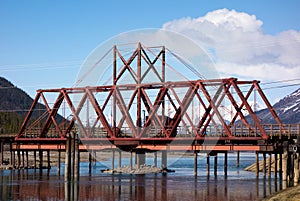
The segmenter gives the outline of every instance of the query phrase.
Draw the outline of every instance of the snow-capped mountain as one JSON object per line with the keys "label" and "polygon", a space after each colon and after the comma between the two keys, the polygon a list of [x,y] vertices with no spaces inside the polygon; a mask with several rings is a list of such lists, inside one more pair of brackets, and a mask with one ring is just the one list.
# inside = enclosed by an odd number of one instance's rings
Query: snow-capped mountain
{"label": "snow-capped mountain", "polygon": [[[282,123],[291,124],[295,124],[300,123],[300,87],[298,90],[280,100],[280,101],[274,104],[273,106]],[[275,121],[271,114],[267,109],[265,109],[258,111],[257,114],[263,123],[275,123]]]}

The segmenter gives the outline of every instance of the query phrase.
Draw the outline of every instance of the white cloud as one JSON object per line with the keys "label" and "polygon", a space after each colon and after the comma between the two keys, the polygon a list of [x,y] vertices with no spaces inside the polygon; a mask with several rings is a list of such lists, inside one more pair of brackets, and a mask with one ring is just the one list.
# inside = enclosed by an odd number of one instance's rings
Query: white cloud
{"label": "white cloud", "polygon": [[192,18],[188,17],[171,21],[164,24],[163,28],[175,31],[184,34],[194,40],[210,54],[216,63],[217,69],[222,77],[234,76],[240,78],[268,80],[273,80],[292,79],[300,77],[300,59],[299,55],[300,49],[300,32],[293,30],[289,30],[273,35],[265,34],[262,27],[263,22],[257,19],[255,15],[250,15],[246,13],[233,10],[221,9],[207,13],[204,17]]}

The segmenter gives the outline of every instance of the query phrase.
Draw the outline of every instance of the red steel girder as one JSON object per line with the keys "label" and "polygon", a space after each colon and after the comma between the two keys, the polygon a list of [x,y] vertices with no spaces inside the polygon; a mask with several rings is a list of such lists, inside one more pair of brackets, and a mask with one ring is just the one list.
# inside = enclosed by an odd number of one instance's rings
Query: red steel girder
{"label": "red steel girder", "polygon": [[[101,129],[107,132],[107,137],[112,140],[145,139],[149,139],[157,140],[157,137],[152,137],[149,135],[150,125],[159,128],[162,134],[161,139],[166,140],[173,139],[176,135],[177,129],[182,124],[187,131],[191,127],[191,132],[194,138],[201,138],[205,137],[205,132],[211,125],[222,132],[222,137],[229,139],[237,138],[231,129],[235,125],[238,116],[245,127],[249,130],[255,130],[255,136],[261,139],[268,139],[268,136],[260,121],[248,102],[250,96],[255,88],[256,89],[277,123],[284,132],[285,130],[280,120],[256,81],[239,81],[235,78],[185,81],[165,81],[166,50],[163,46],[155,53],[148,48],[139,43],[138,46],[129,57],[124,56],[119,49],[115,46],[111,49],[113,52],[113,68],[112,85],[85,87],[39,90],[27,115],[19,131],[17,138],[26,138],[26,132],[30,133],[30,129],[34,129],[34,125],[30,125],[32,114],[35,108],[38,104],[38,100],[42,99],[46,107],[46,112],[34,121],[41,122],[46,117],[42,127],[39,131],[38,138],[48,138],[47,133],[53,123],[57,135],[63,138],[69,133],[76,124],[84,135],[83,137],[91,139],[94,137],[92,132],[99,122]],[[87,129],[83,124],[79,115],[86,101],[90,101],[95,114],[96,118],[91,130]],[[67,106],[72,114],[72,119],[65,121],[67,128],[63,128],[58,123],[55,118],[60,108],[63,107],[62,101],[67,101]],[[222,101],[227,99],[235,110],[234,117],[227,123],[219,111]],[[188,112],[191,104],[194,99],[205,110],[203,114],[198,113],[199,119],[196,123]],[[44,95],[46,93],[58,93],[55,103],[51,109],[48,101]],[[160,82],[143,83],[151,70]],[[127,125],[130,130],[130,135],[124,138],[120,137],[118,132]],[[127,71],[129,72],[129,77],[133,77],[133,83],[125,84],[118,84],[124,76],[128,76]],[[173,116],[165,116],[166,100],[175,113]],[[245,107],[255,125],[250,125],[241,110]],[[73,94],[81,95],[80,103],[75,107],[73,101],[70,97]],[[146,109],[148,117],[142,126],[142,108]],[[244,95],[239,86],[250,85],[250,89]],[[110,109],[113,120],[110,125],[108,118],[105,114]],[[130,95],[129,100],[126,104],[126,98],[121,92],[128,92]],[[177,92],[177,89],[184,90],[185,92],[182,98]],[[105,101],[97,100],[96,92],[100,97]],[[156,93],[156,97],[152,98],[150,94],[154,92]],[[160,65],[161,71],[155,68],[156,65]],[[229,89],[234,89],[235,96]],[[154,57],[150,57],[148,53],[153,54]],[[113,106],[108,106],[109,101]],[[118,67],[118,62],[122,65]],[[258,128],[257,133],[255,128]]]}

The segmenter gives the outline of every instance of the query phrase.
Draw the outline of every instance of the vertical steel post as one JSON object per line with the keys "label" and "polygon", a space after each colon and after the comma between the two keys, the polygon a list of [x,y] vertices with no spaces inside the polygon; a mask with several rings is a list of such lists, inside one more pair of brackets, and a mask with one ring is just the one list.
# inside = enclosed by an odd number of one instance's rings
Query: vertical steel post
{"label": "vertical steel post", "polygon": [[116,125],[116,108],[117,104],[116,93],[117,77],[117,50],[116,46],[114,46],[113,53],[113,60],[114,58],[113,65],[113,91],[113,96],[112,113],[112,117],[113,135],[112,137],[116,137],[116,128],[117,130]]}
{"label": "vertical steel post", "polygon": [[141,64],[142,54],[141,47],[141,43],[138,43],[138,50],[137,67],[137,82],[138,86],[137,93],[137,120],[136,124],[137,130],[137,136],[134,137],[140,137],[141,123],[142,122],[141,120],[142,116],[141,111],[142,113],[141,106],[141,85],[140,87],[141,81]]}

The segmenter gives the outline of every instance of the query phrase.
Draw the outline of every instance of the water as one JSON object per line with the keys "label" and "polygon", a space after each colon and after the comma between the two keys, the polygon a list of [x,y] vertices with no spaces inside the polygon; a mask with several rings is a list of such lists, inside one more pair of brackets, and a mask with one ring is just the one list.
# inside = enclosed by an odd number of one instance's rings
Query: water
{"label": "water", "polygon": [[[209,177],[206,176],[206,159],[198,159],[198,177],[193,176],[194,157],[184,157],[178,160],[172,158],[168,158],[168,168],[174,170],[176,173],[138,175],[118,174],[113,174],[101,173],[100,169],[105,169],[110,166],[111,161],[99,162],[89,171],[88,164],[83,162],[80,165],[80,177],[79,182],[65,181],[63,175],[57,176],[57,168],[54,167],[49,170],[8,170],[0,171],[0,199],[3,200],[137,200],[141,201],[146,200],[159,200],[163,201],[172,200],[212,200],[216,201],[235,200],[259,200],[281,189],[282,185],[280,181],[260,175],[259,179],[256,179],[255,173],[244,171],[245,167],[255,162],[255,154],[241,154],[240,161],[240,166],[238,169],[235,164],[236,154],[228,154],[228,174],[227,179],[224,175],[222,153],[218,157],[218,177],[213,176],[213,157],[211,157],[211,168]],[[125,158],[122,162],[122,165],[129,164],[129,160]],[[150,159],[147,159],[147,164],[154,161]]]}

